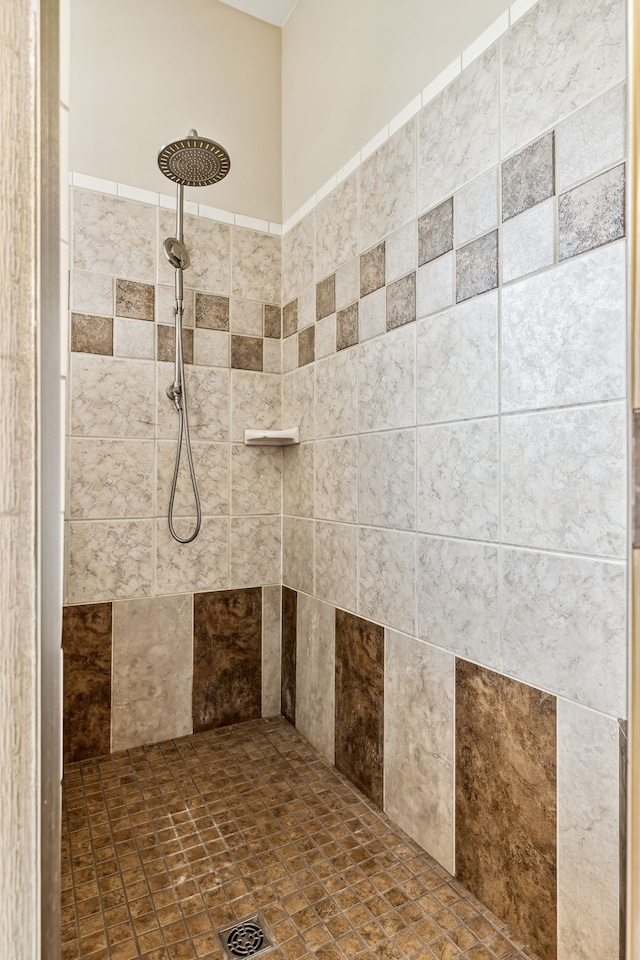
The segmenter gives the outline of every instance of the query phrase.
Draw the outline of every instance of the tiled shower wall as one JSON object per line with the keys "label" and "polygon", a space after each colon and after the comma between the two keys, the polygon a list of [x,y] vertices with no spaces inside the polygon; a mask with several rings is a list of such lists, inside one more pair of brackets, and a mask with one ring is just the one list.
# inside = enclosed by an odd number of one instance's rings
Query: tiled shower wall
{"label": "tiled shower wall", "polygon": [[301,423],[302,444],[284,451],[283,591],[283,704],[299,729],[412,835],[547,958],[598,960],[620,955],[620,772],[626,705],[626,443],[625,8],[620,0],[541,0],[283,237],[283,420]]}

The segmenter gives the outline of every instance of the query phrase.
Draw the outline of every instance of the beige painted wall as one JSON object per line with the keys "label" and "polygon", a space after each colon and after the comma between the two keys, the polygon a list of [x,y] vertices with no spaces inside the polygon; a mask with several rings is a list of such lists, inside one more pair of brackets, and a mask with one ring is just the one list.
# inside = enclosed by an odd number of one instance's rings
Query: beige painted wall
{"label": "beige painted wall", "polygon": [[509,6],[508,0],[377,0],[301,0],[283,28],[283,215],[285,220],[318,189]]}
{"label": "beige painted wall", "polygon": [[186,198],[249,216],[281,221],[281,91],[280,82],[281,30],[213,0],[72,0],[70,167],[74,171],[172,195],[175,187],[159,173],[156,160],[158,150],[164,143],[185,134],[192,127],[224,145],[231,155],[231,172],[223,182],[212,187],[186,190]]}

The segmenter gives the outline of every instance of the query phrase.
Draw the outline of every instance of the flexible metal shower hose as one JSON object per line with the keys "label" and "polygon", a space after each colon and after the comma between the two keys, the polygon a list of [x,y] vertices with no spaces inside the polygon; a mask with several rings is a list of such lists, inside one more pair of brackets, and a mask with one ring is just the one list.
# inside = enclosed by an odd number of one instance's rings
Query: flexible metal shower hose
{"label": "flexible metal shower hose", "polygon": [[[183,309],[182,302],[177,300],[175,310],[175,326],[176,348],[175,373],[173,388],[173,402],[179,417],[178,435],[175,462],[168,511],[168,524],[171,535],[178,543],[187,544],[195,540],[200,530],[202,517],[200,499],[193,460],[188,419],[188,410],[182,342],[182,325]],[[191,481],[196,507],[197,516],[195,529],[189,537],[183,538],[175,532],[173,513],[181,459],[183,439],[186,447]]]}

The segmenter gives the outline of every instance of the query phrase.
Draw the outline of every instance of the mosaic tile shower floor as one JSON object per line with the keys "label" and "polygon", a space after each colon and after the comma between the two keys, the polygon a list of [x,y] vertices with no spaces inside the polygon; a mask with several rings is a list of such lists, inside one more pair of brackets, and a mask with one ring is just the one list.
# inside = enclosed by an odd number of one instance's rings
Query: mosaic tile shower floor
{"label": "mosaic tile shower floor", "polygon": [[135,960],[224,960],[217,930],[259,911],[276,947],[264,956],[275,960],[371,958],[426,960],[536,958],[516,936],[331,766],[281,717],[228,727],[66,766],[63,791],[62,908],[62,960]]}

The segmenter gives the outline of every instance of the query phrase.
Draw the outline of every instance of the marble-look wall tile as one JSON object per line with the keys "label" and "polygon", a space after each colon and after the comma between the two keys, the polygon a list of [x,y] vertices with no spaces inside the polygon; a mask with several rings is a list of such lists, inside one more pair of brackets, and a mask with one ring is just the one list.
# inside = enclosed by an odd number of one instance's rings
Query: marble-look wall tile
{"label": "marble-look wall tile", "polygon": [[335,764],[368,798],[382,808],[383,802],[384,745],[384,631],[382,627],[340,610],[335,611],[335,661],[336,665],[335,688]]}
{"label": "marble-look wall tile", "polygon": [[230,328],[230,302],[228,297],[209,295],[201,293],[195,293],[195,323],[196,327],[228,332]]}
{"label": "marble-look wall tile", "polygon": [[[337,319],[336,314],[332,314],[317,322],[315,329],[315,358],[320,359],[323,357],[331,355],[336,352],[337,346]],[[351,306],[356,308],[356,321],[357,319],[357,303]],[[357,336],[357,324],[356,326],[356,338]]]}
{"label": "marble-look wall tile", "polygon": [[[171,325],[175,324],[175,287],[173,283],[169,285],[156,285],[155,308],[155,318],[157,322]],[[183,303],[183,326],[191,328],[195,323],[195,303],[197,299],[200,304],[210,301],[221,301],[227,305],[227,319],[228,317],[228,297],[215,297],[204,294],[197,294],[187,286],[184,290]]]}
{"label": "marble-look wall tile", "polygon": [[584,180],[624,159],[626,147],[625,87],[618,86],[559,125],[556,134],[557,190],[562,192]]}
{"label": "marble-look wall tile", "polygon": [[585,960],[592,957],[619,957],[619,769],[618,724],[616,720],[599,715],[576,704],[560,700],[558,704],[558,923],[559,929],[558,960]]}
{"label": "marble-look wall tile", "polygon": [[314,520],[284,516],[283,521],[283,583],[292,588],[310,594],[314,594]]}
{"label": "marble-look wall tile", "polygon": [[230,333],[253,337],[263,337],[263,304],[249,300],[231,299],[229,303],[229,327]]}
{"label": "marble-look wall tile", "polygon": [[151,284],[145,284],[126,280],[116,279],[115,285],[116,303],[116,316],[151,321],[155,319],[155,287]]}
{"label": "marble-look wall tile", "polygon": [[415,324],[389,333],[384,337],[360,345],[358,364],[359,399],[359,430],[365,432],[415,425]]}
{"label": "marble-look wall tile", "polygon": [[497,292],[490,293],[463,303],[437,317],[433,317],[419,323],[417,327],[417,423],[425,423],[487,416],[498,413],[497,346],[497,327],[498,301]]}
{"label": "marble-look wall tile", "polygon": [[554,197],[507,221],[502,227],[502,282],[508,282],[552,264],[555,258],[556,234],[556,202]]}
{"label": "marble-look wall tile", "polygon": [[626,607],[625,564],[505,548],[502,560],[502,621],[503,666],[506,672],[529,683],[613,716],[624,716],[626,707]]}
{"label": "marble-look wall tile", "polygon": [[272,303],[280,301],[281,261],[281,237],[234,227],[232,231],[232,279],[231,290],[232,296]]}
{"label": "marble-look wall tile", "polygon": [[460,302],[495,288],[498,286],[498,231],[494,231],[456,250],[456,302]]}
{"label": "marble-look wall tile", "polygon": [[153,283],[155,279],[156,257],[156,219],[157,211],[155,207],[76,187],[72,189],[73,203],[73,268]]}
{"label": "marble-look wall tile", "polygon": [[[195,540],[176,549],[176,544],[169,532],[166,518],[156,521],[156,551],[155,568],[156,590],[159,594],[178,593],[224,589],[228,586],[229,574],[229,520],[225,517],[203,517],[200,532]],[[181,537],[189,536],[195,527],[195,516],[185,518],[175,518],[175,529]]]}
{"label": "marble-look wall tile", "polygon": [[71,300],[70,305],[71,309],[84,314],[106,316],[113,316],[114,308],[113,280],[112,276],[88,273],[83,271],[75,270],[71,272]]}
{"label": "marble-look wall tile", "polygon": [[439,257],[453,249],[453,198],[450,198],[418,218],[418,264],[422,265]]}
{"label": "marble-look wall tile", "polygon": [[315,593],[321,599],[343,608],[355,611],[357,607],[357,582],[358,530],[354,524],[333,523],[317,521],[315,525]]}
{"label": "marble-look wall tile", "polygon": [[[364,250],[401,226],[416,214],[416,120],[411,120],[406,124],[373,154],[362,163],[358,169],[359,197],[359,249]],[[381,184],[385,184],[385,189],[381,190]]]}
{"label": "marble-look wall tile", "polygon": [[304,442],[298,445],[283,448],[283,513],[301,517],[314,517],[314,443]]}
{"label": "marble-look wall tile", "polygon": [[625,249],[622,243],[600,249],[502,289],[502,410],[518,410],[621,398],[626,392],[625,344],[626,340]]}
{"label": "marble-look wall tile", "polygon": [[307,366],[295,370],[282,377],[282,423],[284,427],[299,425],[301,441],[313,439],[315,435],[314,415],[315,377],[315,367]]}
{"label": "marble-look wall tile", "polygon": [[619,0],[595,0],[585,9],[578,0],[541,0],[501,38],[501,55],[502,153],[507,155],[623,79],[626,67],[625,28],[625,4]]}
{"label": "marble-look wall tile", "polygon": [[68,444],[68,464],[67,495],[69,499],[68,516],[72,519],[102,519],[148,517],[153,516],[153,483],[154,449],[153,441],[137,441],[70,438]]}
{"label": "marble-look wall tile", "polygon": [[498,669],[501,665],[499,604],[499,568],[497,547],[487,544],[420,536],[418,540],[417,574],[418,578],[418,636],[461,657]]}
{"label": "marble-look wall tile", "polygon": [[456,876],[497,915],[506,921],[544,960],[555,960],[557,944],[556,925],[557,864],[556,833],[556,700],[552,696],[462,660],[456,660]]}
{"label": "marble-look wall tile", "polygon": [[[72,435],[108,437],[152,438],[154,430],[154,417],[153,402],[155,378],[155,365],[146,362],[115,359],[86,355],[73,355],[70,364],[70,429]],[[111,402],[115,396],[119,399],[117,403]]]}
{"label": "marble-look wall tile", "polygon": [[[495,45],[472,63],[436,97],[424,107],[418,116],[418,211],[429,208],[497,163],[499,150],[498,135],[498,58]],[[458,131],[455,137],[451,135],[452,130]]]}
{"label": "marble-look wall tile", "polygon": [[[244,429],[276,429],[280,427],[281,417],[281,390],[280,377],[272,374],[234,370],[231,375],[231,440],[244,442]],[[220,393],[223,398],[226,394]]]}
{"label": "marble-look wall tile", "polygon": [[195,732],[259,718],[261,713],[262,588],[258,587],[252,589],[223,591],[212,593],[196,593],[194,599],[193,727]]}
{"label": "marble-look wall tile", "polygon": [[383,287],[360,300],[358,308],[358,337],[359,343],[377,336],[387,331],[386,308],[386,289]]}
{"label": "marble-look wall tile", "polygon": [[312,211],[290,230],[285,235],[282,240],[282,297],[283,303],[287,303],[296,297],[315,280],[315,211]]}
{"label": "marble-look wall tile", "polygon": [[230,346],[230,359],[231,367],[237,369],[242,369],[262,372],[263,368],[263,342],[262,337],[258,338],[232,335]]}
{"label": "marble-look wall tile", "polygon": [[[184,236],[190,259],[188,278],[189,285],[193,288],[206,293],[229,296],[231,292],[231,229],[228,225],[196,216],[185,214],[184,221]],[[159,209],[159,222],[158,247],[160,252],[158,260],[158,282],[169,284],[173,282],[175,271],[164,257],[162,246],[165,238],[175,235],[175,217],[172,211]]]}
{"label": "marble-look wall tile", "polygon": [[385,647],[384,782],[384,812],[451,873],[455,873],[453,821],[454,793],[454,730],[455,658],[450,654],[412,638],[387,630]]}
{"label": "marble-look wall tile", "polygon": [[112,356],[114,352],[113,347],[113,322],[111,318],[73,313],[71,317],[71,351],[100,355]]}
{"label": "marble-look wall tile", "polygon": [[229,542],[230,560],[230,587],[235,588],[248,587],[257,585],[281,583],[282,522],[280,514],[270,516],[232,517],[230,521],[230,538]]}
{"label": "marble-look wall tile", "polygon": [[356,436],[319,441],[315,445],[315,516],[321,519],[349,522],[357,522],[358,441]]}
{"label": "marble-look wall tile", "polygon": [[503,162],[502,167],[502,220],[506,221],[552,196],[555,191],[555,172],[554,133],[550,132]]}
{"label": "marble-look wall tile", "polygon": [[498,179],[498,168],[496,167],[461,190],[455,196],[454,213],[455,236],[457,245],[463,245],[497,227],[499,218]]}
{"label": "marble-look wall tile", "polygon": [[422,427],[418,431],[418,529],[424,532],[485,540],[497,540],[499,507],[498,484],[498,421],[494,419]]}
{"label": "marble-look wall tile", "polygon": [[130,598],[150,595],[153,581],[153,561],[152,554],[153,532],[153,520],[112,520],[108,521],[73,521],[67,525],[67,551],[68,555],[67,598],[69,603],[77,603]]}
{"label": "marble-look wall tile", "polygon": [[315,363],[315,437],[331,437],[356,433],[358,422],[358,359],[357,348],[349,348]]}
{"label": "marble-look wall tile", "polygon": [[455,259],[454,254],[450,253],[420,267],[417,273],[417,317],[421,318],[437,312],[452,305],[455,299],[454,292],[454,271]]}
{"label": "marble-look wall tile", "polygon": [[350,305],[337,313],[336,318],[336,333],[335,337],[336,345],[336,350],[343,350],[358,343],[359,313],[359,306],[357,302]]}
{"label": "marble-look wall tile", "polygon": [[[230,339],[229,334],[223,331],[198,329],[194,333],[194,362],[201,366],[230,367]],[[267,354],[267,344],[265,344],[265,359]]]}
{"label": "marble-look wall tile", "polygon": [[[219,368],[186,366],[186,387],[189,405],[189,422],[192,441],[223,441],[229,439],[229,371]],[[162,439],[174,439],[177,435],[177,415],[172,401],[167,397],[166,388],[173,382],[173,364],[157,364],[157,395],[156,424],[157,436]],[[244,374],[250,377],[258,374]]]}
{"label": "marble-look wall tile", "polygon": [[313,326],[316,321],[316,284],[306,287],[299,296],[297,302],[297,328],[299,332],[306,327]]}
{"label": "marble-look wall tile", "polygon": [[315,748],[333,764],[335,755],[335,610],[331,605],[300,593],[297,606],[296,703],[296,726]]}
{"label": "marble-look wall tile", "polygon": [[358,572],[358,612],[363,616],[409,634],[415,634],[415,597],[416,579],[415,562],[416,540],[415,535],[410,533],[359,527]]}
{"label": "marble-look wall tile", "polygon": [[385,285],[386,273],[386,257],[385,242],[383,242],[360,255],[360,296],[364,297]]}
{"label": "marble-look wall tile", "polygon": [[282,590],[282,650],[281,673],[281,707],[283,716],[291,723],[295,725],[296,719],[296,683],[297,631],[297,592],[283,585]]}
{"label": "marble-look wall tile", "polygon": [[624,164],[615,168],[560,196],[558,200],[559,259],[563,260],[611,242],[625,235],[625,177]]}
{"label": "marble-look wall tile", "polygon": [[315,326],[312,326],[300,331],[298,335],[298,365],[303,366],[312,363],[315,359]]}
{"label": "marble-look wall tile", "polygon": [[265,339],[263,346],[263,362],[264,372],[281,374],[282,370],[282,361],[281,359],[282,353],[280,340]]}
{"label": "marble-look wall tile", "polygon": [[417,232],[416,221],[412,220],[387,238],[385,242],[385,258],[386,282],[389,283],[415,270],[417,266]]}
{"label": "marble-look wall tile", "polygon": [[622,403],[504,418],[502,422],[502,507],[503,539],[510,543],[572,552],[624,558],[626,554],[626,529],[627,523],[626,490],[627,482],[626,459],[627,432],[625,407]]}
{"label": "marble-look wall tile", "polygon": [[336,309],[338,310],[359,299],[360,294],[360,257],[355,258],[336,270]]}
{"label": "marble-look wall tile", "polygon": [[155,359],[155,349],[156,333],[155,326],[146,321],[115,318],[113,331],[114,355],[118,357],[153,360]]}
{"label": "marble-look wall tile", "polygon": [[91,603],[63,608],[62,630],[63,672],[63,744],[65,764],[108,754],[110,750],[112,631],[112,603]]}
{"label": "marble-look wall tile", "polygon": [[355,256],[357,252],[357,219],[358,215],[357,192],[357,172],[343,181],[332,193],[318,204],[316,210],[316,278],[319,279],[328,275]]}
{"label": "marble-look wall tile", "polygon": [[191,707],[193,664],[193,600],[191,594],[133,600],[116,601],[113,605],[112,747],[116,752],[192,733],[192,712]]}
{"label": "marble-look wall tile", "polygon": [[281,708],[281,654],[282,620],[281,610],[282,604],[282,587],[278,585],[263,586],[262,625],[262,717],[280,716]]}
{"label": "marble-look wall tile", "polygon": [[275,447],[246,446],[235,442],[231,447],[231,515],[254,515],[279,513],[281,508],[281,490],[283,471],[283,448]]}
{"label": "marble-look wall tile", "polygon": [[386,287],[386,322],[387,330],[391,330],[414,321],[416,317],[416,275],[414,271],[407,276],[393,282]]}
{"label": "marble-look wall tile", "polygon": [[[229,452],[226,444],[195,442],[191,445],[203,515],[208,516],[229,514]],[[176,454],[176,440],[172,441],[159,441],[156,446],[156,516],[164,517],[167,513]],[[174,504],[174,516],[179,517],[187,517],[195,514],[195,504],[187,458],[183,451]]]}
{"label": "marble-look wall tile", "polygon": [[415,430],[401,430],[360,436],[358,459],[358,490],[359,522],[363,524],[411,530],[415,529],[416,513],[416,443]]}

